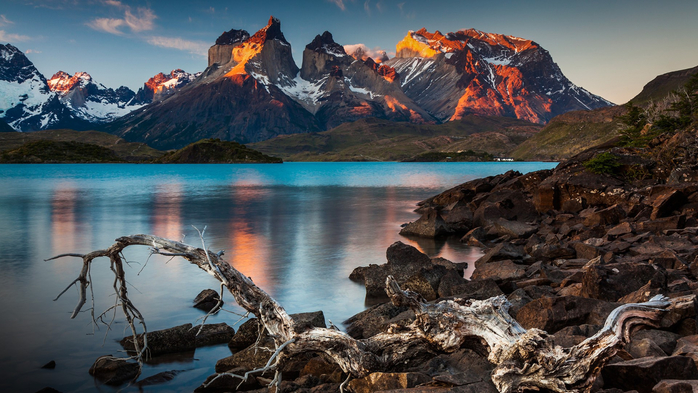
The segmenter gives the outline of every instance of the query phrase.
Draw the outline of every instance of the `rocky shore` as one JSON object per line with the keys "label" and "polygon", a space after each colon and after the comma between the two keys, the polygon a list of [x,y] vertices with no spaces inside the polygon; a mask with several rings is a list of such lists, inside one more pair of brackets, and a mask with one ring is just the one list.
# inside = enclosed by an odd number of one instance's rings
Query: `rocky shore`
{"label": "rocky shore", "polygon": [[[445,299],[485,299],[504,295],[510,304],[509,313],[524,329],[540,329],[548,333],[545,339],[562,348],[573,347],[600,331],[611,311],[624,304],[646,302],[659,293],[671,299],[674,306],[663,313],[655,326],[638,326],[627,331],[627,342],[609,362],[600,366],[598,379],[586,391],[599,392],[698,392],[698,329],[696,299],[698,290],[698,142],[694,131],[658,138],[644,149],[615,147],[614,142],[585,151],[553,169],[523,174],[514,171],[465,183],[419,203],[420,219],[405,225],[400,233],[406,236],[458,236],[469,245],[483,248],[484,255],[476,261],[473,277],[463,277],[468,264],[428,257],[412,246],[399,242],[388,247],[385,264],[358,267],[349,278],[365,284],[367,297],[384,301],[344,321],[347,334],[356,339],[365,339],[383,332],[399,332],[415,321],[415,311],[386,301],[386,279],[391,275],[401,287],[417,293],[432,304]],[[489,348],[476,338],[449,352],[419,348],[400,366],[351,380],[346,386],[350,392],[498,392],[490,377],[496,366],[488,361]],[[189,325],[148,334],[152,355],[191,350],[200,346],[226,342],[234,354],[217,362],[215,372],[241,374],[264,366],[274,351],[274,339],[262,330],[258,319],[250,319],[235,331],[226,325],[208,327],[197,337]],[[337,392],[347,376],[328,356],[310,352],[283,361],[281,392]],[[235,377],[212,375],[196,392],[267,391],[274,372],[252,375],[243,385]],[[119,384],[135,377],[133,366],[115,364],[103,356],[90,371],[106,383]],[[321,312],[292,315],[298,330],[327,326]],[[195,302],[215,307],[215,293],[207,293]],[[179,372],[175,370],[152,381],[143,380],[135,384],[171,380]],[[101,370],[127,370],[131,376],[100,374]],[[123,339],[124,349],[133,349],[133,339]]]}

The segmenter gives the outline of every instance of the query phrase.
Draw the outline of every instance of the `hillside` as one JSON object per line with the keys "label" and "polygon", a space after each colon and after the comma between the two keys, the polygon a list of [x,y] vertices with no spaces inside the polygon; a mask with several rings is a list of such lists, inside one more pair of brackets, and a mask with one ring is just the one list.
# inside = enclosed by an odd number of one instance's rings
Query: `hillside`
{"label": "hillside", "polygon": [[[555,117],[536,135],[518,146],[511,154],[515,159],[526,160],[560,160],[569,158],[592,146],[609,141],[619,135],[618,117],[624,114],[627,109],[623,106],[617,106],[598,109],[591,111],[579,111],[569,112]],[[643,91],[631,100],[632,104],[644,107],[649,106],[652,102],[657,103],[672,92],[682,87],[690,78],[698,72],[698,66],[690,69],[675,71],[658,76],[644,86]]]}
{"label": "hillside", "polygon": [[18,148],[26,143],[43,140],[57,142],[75,142],[100,146],[112,150],[121,161],[147,161],[161,156],[165,153],[152,148],[143,143],[136,143],[128,142],[114,135],[97,131],[79,131],[64,129],[57,130],[47,130],[28,133],[14,132],[6,132],[0,133],[0,151],[6,151]]}
{"label": "hillside", "polygon": [[176,151],[169,152],[152,162],[156,163],[282,163],[281,159],[275,157],[271,157],[242,145],[235,142],[223,141],[216,139],[206,139],[190,144],[183,148]]}
{"label": "hillside", "polygon": [[405,160],[426,152],[457,152],[461,150],[470,150],[489,153],[493,155],[506,155],[512,148],[533,135],[542,127],[519,119],[469,115],[460,120],[439,124],[415,124],[370,118],[344,124],[325,132],[283,136],[250,145],[249,146],[267,154],[281,157],[288,161],[396,161]]}
{"label": "hillside", "polygon": [[124,162],[114,151],[104,147],[92,144],[68,141],[35,140],[26,143],[17,148],[4,151],[0,154],[0,163],[101,163]]}

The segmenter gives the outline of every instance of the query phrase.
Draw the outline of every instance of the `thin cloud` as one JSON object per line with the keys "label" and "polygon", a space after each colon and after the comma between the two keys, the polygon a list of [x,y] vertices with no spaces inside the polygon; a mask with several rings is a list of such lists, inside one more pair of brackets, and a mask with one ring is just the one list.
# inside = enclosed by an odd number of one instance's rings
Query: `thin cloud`
{"label": "thin cloud", "polygon": [[376,4],[376,9],[377,7],[378,11],[382,13],[384,10],[384,5],[382,0],[379,0]]}
{"label": "thin cloud", "polygon": [[102,2],[106,5],[113,6],[119,8],[126,7],[121,1],[115,0],[105,0]]}
{"label": "thin cloud", "polygon": [[0,13],[0,26],[13,24],[15,23],[7,19],[5,15],[1,15]]}
{"label": "thin cloud", "polygon": [[23,35],[18,34],[6,33],[4,30],[0,30],[0,42],[18,42],[31,40],[31,37]]}
{"label": "thin cloud", "polygon": [[121,19],[102,18],[98,18],[94,20],[87,23],[87,26],[95,30],[117,35],[123,35],[124,33],[118,29],[120,27],[124,25],[125,21]]}
{"label": "thin cloud", "polygon": [[[87,26],[95,30],[117,35],[124,35],[125,33],[121,27],[127,27],[132,33],[137,33],[154,29],[154,21],[157,17],[151,9],[147,8],[138,8],[135,15],[128,6],[123,6],[125,9],[123,18],[97,18],[86,23]],[[114,0],[106,0],[105,3],[110,5],[122,7],[122,3]]]}
{"label": "thin cloud", "polygon": [[364,3],[364,9],[368,16],[371,16],[370,1],[371,0],[366,0]]}
{"label": "thin cloud", "polygon": [[208,50],[210,44],[202,41],[193,41],[180,38],[176,38],[160,36],[152,36],[147,39],[148,43],[155,46],[180,50],[189,52],[189,53],[201,56],[207,56]]}
{"label": "thin cloud", "polygon": [[326,0],[328,1],[335,4],[336,5],[343,11],[347,10],[343,0]]}
{"label": "thin cloud", "polygon": [[24,52],[27,54],[29,54],[34,53],[39,54],[43,52],[41,51],[30,49],[29,49]]}

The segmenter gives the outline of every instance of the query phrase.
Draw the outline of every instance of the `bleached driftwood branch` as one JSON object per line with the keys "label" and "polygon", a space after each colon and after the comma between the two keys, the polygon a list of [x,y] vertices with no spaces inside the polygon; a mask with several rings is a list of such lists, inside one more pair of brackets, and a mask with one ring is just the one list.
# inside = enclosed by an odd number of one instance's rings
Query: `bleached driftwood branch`
{"label": "bleached driftwood branch", "polygon": [[79,283],[80,295],[73,317],[81,310],[85,302],[90,266],[96,257],[109,257],[115,276],[114,284],[123,311],[135,334],[134,320],[139,321],[145,329],[143,318],[127,297],[122,249],[134,245],[150,246],[155,254],[180,256],[210,274],[226,286],[239,306],[258,318],[275,341],[276,350],[269,364],[257,371],[276,370],[275,383],[280,381],[279,366],[287,359],[298,354],[310,352],[324,353],[351,377],[363,377],[373,372],[397,370],[412,358],[424,352],[453,352],[470,339],[478,337],[489,350],[488,360],[497,366],[492,374],[492,380],[501,392],[513,392],[523,388],[541,388],[559,392],[577,391],[591,385],[604,365],[629,338],[629,332],[639,324],[655,325],[661,312],[672,304],[668,299],[658,296],[645,303],[621,305],[611,314],[602,330],[594,336],[571,348],[554,347],[547,338],[547,333],[537,329],[525,330],[508,313],[509,304],[504,295],[480,301],[463,299],[445,300],[435,303],[426,303],[419,294],[401,289],[393,277],[386,278],[386,291],[394,304],[408,306],[415,312],[416,318],[412,324],[400,329],[392,329],[364,340],[357,340],[340,331],[330,328],[304,328],[297,326],[282,306],[245,276],[222,259],[222,253],[216,253],[179,242],[150,235],[141,234],[118,238],[110,248],[83,255],[66,254],[55,257],[76,256],[83,258],[83,266],[80,275],[69,287]]}

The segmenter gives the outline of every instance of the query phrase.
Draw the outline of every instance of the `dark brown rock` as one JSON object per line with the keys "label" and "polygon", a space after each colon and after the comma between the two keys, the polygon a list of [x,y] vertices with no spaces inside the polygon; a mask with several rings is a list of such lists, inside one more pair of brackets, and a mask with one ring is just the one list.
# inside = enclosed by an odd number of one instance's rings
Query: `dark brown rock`
{"label": "dark brown rock", "polygon": [[210,313],[218,303],[220,299],[219,293],[214,290],[210,289],[205,289],[198,294],[193,301],[194,305],[192,306]]}
{"label": "dark brown rock", "polygon": [[688,202],[685,194],[678,190],[671,190],[671,191],[657,198],[652,205],[652,211],[650,219],[653,220],[671,215],[675,211],[680,210],[683,205]]}
{"label": "dark brown rock", "polygon": [[133,380],[138,376],[140,369],[138,363],[112,357],[111,355],[106,355],[98,358],[89,370],[90,375],[92,375],[101,382],[108,385],[117,386],[129,381]]}
{"label": "dark brown rock", "polygon": [[698,371],[694,362],[691,358],[680,356],[668,356],[664,357],[653,357],[630,360],[607,365],[602,369],[602,373],[604,381],[604,387],[608,388],[612,387],[626,390],[636,390],[641,393],[651,393],[654,386],[661,381],[667,379],[674,379],[689,380],[698,378]]}
{"label": "dark brown rock", "polygon": [[584,226],[591,227],[599,225],[614,225],[618,224],[621,219],[625,217],[626,213],[625,212],[620,205],[616,204],[607,208],[597,211],[591,214],[584,219]]}
{"label": "dark brown rock", "polygon": [[489,279],[477,280],[467,280],[454,274],[447,274],[442,279],[439,286],[438,293],[439,297],[448,297],[452,296],[467,299],[473,299],[482,300],[503,294],[503,293],[494,280]]}
{"label": "dark brown rock", "polygon": [[[218,374],[213,374],[207,378],[201,386],[194,390],[195,393],[223,393],[233,391],[247,391],[263,387],[258,381],[255,375],[249,376],[247,380],[241,384],[241,379],[227,375],[218,376]],[[239,367],[228,370],[226,371],[239,375],[243,375],[249,370]],[[238,384],[241,387],[237,388]]]}
{"label": "dark brown rock", "polygon": [[225,323],[221,323],[217,324],[207,324],[202,327],[195,327],[194,329],[196,334],[195,341],[196,347],[200,347],[227,343],[231,340],[235,333],[234,329]]}
{"label": "dark brown rock", "polygon": [[632,263],[617,263],[613,264],[589,266],[584,274],[581,296],[609,301],[617,301],[622,297],[641,288],[656,275],[665,275],[664,270],[653,265],[643,265]]}
{"label": "dark brown rock", "polygon": [[647,329],[645,330],[641,330],[637,332],[632,336],[632,340],[636,340],[649,339],[659,346],[665,354],[669,355],[673,353],[680,335],[669,331],[654,329]]}
{"label": "dark brown rock", "polygon": [[237,332],[236,332],[228,343],[228,346],[233,350],[240,350],[246,348],[255,343],[260,333],[260,325],[256,318],[251,318],[240,325]]}
{"label": "dark brown rock", "polygon": [[348,385],[350,390],[355,393],[367,393],[397,389],[407,389],[431,381],[430,377],[421,373],[410,372],[406,373],[373,373],[363,378],[351,380]]}
{"label": "dark brown rock", "polygon": [[613,303],[598,300],[572,296],[565,296],[563,297],[545,297],[534,300],[528,303],[519,310],[516,316],[517,321],[526,329],[537,328],[545,331],[549,333],[554,333],[563,328],[572,325],[578,325],[586,323],[593,324],[603,324],[607,316],[618,305]]}
{"label": "dark brown rock", "polygon": [[698,392],[698,380],[662,380],[656,385],[652,388],[652,393],[693,393]]}
{"label": "dark brown rock", "polygon": [[[196,334],[197,330],[190,324],[186,324],[171,328],[149,332],[147,334],[147,339],[150,356],[157,356],[163,354],[190,351],[196,349]],[[120,343],[125,349],[131,351],[136,349],[131,335],[122,339]],[[143,348],[143,334],[137,335],[139,348]]]}
{"label": "dark brown rock", "polygon": [[355,315],[343,322],[346,327],[347,334],[356,339],[361,339],[370,337],[383,331],[387,328],[390,321],[408,310],[406,307],[397,307],[388,302],[374,306]]}
{"label": "dark brown rock", "polygon": [[417,220],[408,224],[400,230],[400,234],[404,236],[416,236],[433,238],[449,234],[451,231],[446,222],[437,210],[429,209]]}
{"label": "dark brown rock", "polygon": [[478,280],[491,279],[499,283],[506,281],[518,280],[526,276],[526,266],[517,264],[509,260],[500,261],[487,263],[477,267],[472,276],[472,280]]}
{"label": "dark brown rock", "polygon": [[658,233],[662,231],[676,229],[681,229],[685,227],[686,217],[682,215],[677,215],[668,217],[656,219],[657,220],[642,221],[637,223],[637,232],[651,232]]}

